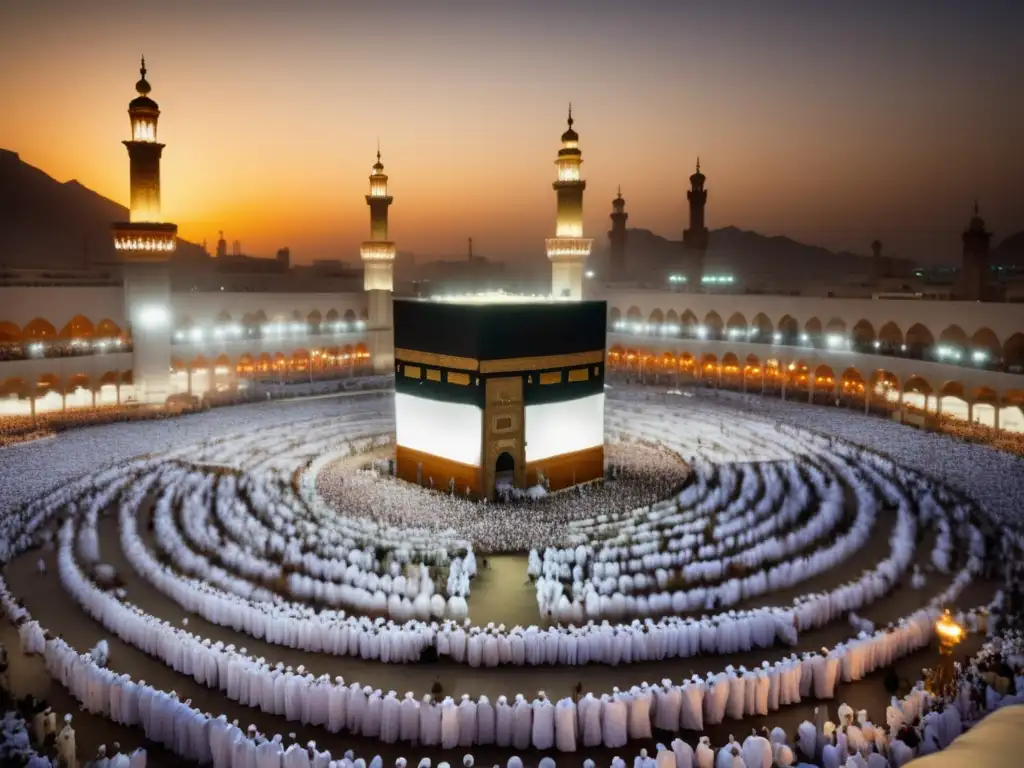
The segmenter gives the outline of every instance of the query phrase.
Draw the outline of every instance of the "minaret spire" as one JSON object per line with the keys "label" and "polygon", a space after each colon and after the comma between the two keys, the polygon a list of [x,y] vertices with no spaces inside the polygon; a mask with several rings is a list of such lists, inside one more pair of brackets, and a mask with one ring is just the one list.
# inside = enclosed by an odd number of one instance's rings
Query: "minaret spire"
{"label": "minaret spire", "polygon": [[555,237],[546,239],[547,254],[552,266],[552,294],[557,297],[582,298],[583,265],[591,250],[593,239],[583,238],[583,193],[587,183],[580,178],[580,168],[582,157],[579,147],[579,136],[573,127],[574,123],[570,101],[567,120],[568,127],[561,137],[562,146],[556,159],[557,179],[553,184],[557,199],[556,230]]}

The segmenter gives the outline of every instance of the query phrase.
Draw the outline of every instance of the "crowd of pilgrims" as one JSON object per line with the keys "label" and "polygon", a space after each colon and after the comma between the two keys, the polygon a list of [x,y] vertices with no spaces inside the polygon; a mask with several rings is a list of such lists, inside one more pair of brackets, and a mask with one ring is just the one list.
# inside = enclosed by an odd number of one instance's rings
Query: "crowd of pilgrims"
{"label": "crowd of pilgrims", "polygon": [[450,488],[448,478],[435,478],[433,493],[413,485],[397,482],[385,471],[373,470],[353,473],[344,463],[329,465],[320,471],[316,480],[317,490],[334,509],[344,509],[349,517],[365,517],[396,528],[412,528],[439,531],[453,529],[469,540],[478,554],[498,552],[525,552],[534,547],[563,542],[569,522],[593,515],[596,510],[613,512],[637,509],[669,496],[686,480],[687,470],[677,455],[660,448],[638,442],[614,441],[606,445],[609,482],[582,485],[568,491],[543,495],[533,501],[522,500],[508,503],[479,502],[466,498],[463,489]]}

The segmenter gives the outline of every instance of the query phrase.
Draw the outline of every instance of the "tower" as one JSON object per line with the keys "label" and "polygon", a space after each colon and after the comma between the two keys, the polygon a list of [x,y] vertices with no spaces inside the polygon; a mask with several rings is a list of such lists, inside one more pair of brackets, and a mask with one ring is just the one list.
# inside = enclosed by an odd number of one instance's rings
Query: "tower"
{"label": "tower", "polygon": [[392,371],[394,357],[392,295],[393,287],[393,271],[396,252],[394,243],[388,240],[388,210],[393,201],[387,190],[388,177],[384,172],[379,147],[376,162],[369,177],[370,191],[365,198],[370,210],[370,239],[362,243],[360,251],[364,269],[364,289],[367,295],[368,309],[368,344],[374,371],[380,373]]}
{"label": "tower", "polygon": [[988,297],[990,232],[986,231],[984,221],[980,216],[977,202],[975,202],[974,213],[968,228],[962,235],[963,245],[961,284],[962,299],[968,301],[983,301]]}
{"label": "tower", "polygon": [[547,254],[552,266],[552,296],[567,297],[577,300],[582,299],[583,265],[591,250],[593,239],[583,237],[583,194],[586,184],[580,177],[581,153],[578,146],[579,138],[574,128],[570,103],[568,115],[568,127],[561,137],[562,147],[555,162],[557,169],[557,179],[553,184],[557,200],[556,227],[555,237],[545,239]]}
{"label": "tower", "polygon": [[176,247],[177,225],[161,222],[160,197],[160,159],[164,145],[157,142],[158,104],[148,96],[152,88],[146,79],[147,71],[143,57],[140,69],[141,79],[136,83],[137,97],[130,102],[128,111],[131,125],[131,139],[123,142],[127,148],[130,164],[130,198],[129,221],[112,224],[114,245],[123,266],[126,313],[133,340],[133,381],[135,397],[139,402],[163,404],[170,393],[170,353],[171,329],[170,286],[167,263]]}
{"label": "tower", "polygon": [[882,278],[886,276],[884,266],[882,254],[882,242],[876,239],[871,244],[872,255],[871,268],[871,282],[877,284]]}
{"label": "tower", "polygon": [[695,174],[690,176],[691,189],[686,193],[689,204],[690,227],[683,231],[683,246],[686,257],[689,286],[695,291],[700,289],[704,273],[704,258],[708,246],[709,234],[705,222],[705,208],[708,192],[704,189],[705,177],[701,172],[698,156]]}
{"label": "tower", "polygon": [[612,228],[608,234],[610,243],[609,278],[610,282],[619,282],[626,279],[626,244],[627,240],[626,227],[628,216],[624,209],[625,201],[621,194],[621,186],[616,197],[612,202],[613,211],[610,215],[612,222]]}

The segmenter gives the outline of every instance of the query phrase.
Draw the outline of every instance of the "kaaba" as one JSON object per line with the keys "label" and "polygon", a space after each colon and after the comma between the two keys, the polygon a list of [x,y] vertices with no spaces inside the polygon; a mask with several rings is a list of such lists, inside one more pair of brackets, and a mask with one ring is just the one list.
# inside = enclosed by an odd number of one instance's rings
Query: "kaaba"
{"label": "kaaba", "polygon": [[495,498],[496,488],[506,485],[522,488],[539,485],[555,491],[604,476],[604,373],[607,305],[602,301],[570,301],[546,299],[515,299],[506,296],[494,302],[483,299],[427,300],[394,300],[397,476],[406,481],[480,498]]}

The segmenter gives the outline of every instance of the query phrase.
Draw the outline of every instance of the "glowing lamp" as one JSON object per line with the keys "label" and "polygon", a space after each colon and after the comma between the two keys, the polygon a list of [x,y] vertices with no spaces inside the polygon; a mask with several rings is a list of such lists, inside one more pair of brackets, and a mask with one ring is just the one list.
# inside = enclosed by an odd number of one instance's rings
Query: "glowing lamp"
{"label": "glowing lamp", "polygon": [[146,330],[156,330],[165,327],[169,324],[170,316],[168,311],[165,307],[152,305],[140,308],[137,318],[140,327]]}
{"label": "glowing lamp", "polygon": [[935,629],[940,641],[940,645],[944,652],[948,648],[950,652],[962,640],[965,633],[963,627],[958,624],[952,617],[947,608],[936,623]]}

